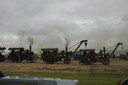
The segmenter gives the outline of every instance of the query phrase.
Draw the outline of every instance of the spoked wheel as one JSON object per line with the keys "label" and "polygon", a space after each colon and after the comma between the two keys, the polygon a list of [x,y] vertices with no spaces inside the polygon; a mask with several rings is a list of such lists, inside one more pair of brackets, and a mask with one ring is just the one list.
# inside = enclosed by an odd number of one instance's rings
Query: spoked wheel
{"label": "spoked wheel", "polygon": [[15,54],[11,54],[9,58],[9,62],[20,62],[20,55],[17,53],[13,53]]}
{"label": "spoked wheel", "polygon": [[85,65],[90,65],[91,63],[90,58],[86,57],[84,57],[83,62]]}
{"label": "spoked wheel", "polygon": [[48,55],[46,59],[46,62],[49,64],[54,64],[55,62],[54,55]]}
{"label": "spoked wheel", "polygon": [[71,60],[69,57],[66,57],[64,60],[65,65],[66,64],[70,64]]}
{"label": "spoked wheel", "polygon": [[83,61],[85,65],[88,65],[93,64],[93,55],[91,55],[90,53],[88,54],[85,56],[84,55]]}
{"label": "spoked wheel", "polygon": [[26,63],[35,63],[36,60],[34,56],[33,55],[31,56],[32,55],[27,55],[26,61],[28,62]]}
{"label": "spoked wheel", "polygon": [[110,63],[110,62],[109,58],[103,58],[102,60],[102,64],[105,65],[109,65]]}

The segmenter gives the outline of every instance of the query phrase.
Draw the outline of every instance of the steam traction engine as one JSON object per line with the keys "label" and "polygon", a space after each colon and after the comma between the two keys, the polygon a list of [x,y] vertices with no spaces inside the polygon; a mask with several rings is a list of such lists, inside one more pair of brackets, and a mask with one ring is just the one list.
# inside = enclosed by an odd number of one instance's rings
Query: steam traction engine
{"label": "steam traction engine", "polygon": [[123,45],[123,43],[118,43],[115,45],[113,46],[116,46],[114,50],[112,51],[110,55],[109,54],[108,52],[106,55],[106,50],[104,46],[103,51],[103,53],[101,49],[99,53],[97,53],[96,54],[95,49],[84,49],[80,50],[80,63],[88,64],[92,64],[98,62],[102,62],[102,64],[107,65],[111,64],[110,63],[110,61],[109,57],[110,59],[118,47],[119,45]]}
{"label": "steam traction engine", "polygon": [[97,52],[96,54],[95,49],[81,49],[80,52],[80,63],[83,63],[87,65],[92,64],[98,62],[102,62],[102,64],[107,65],[111,62],[110,61],[107,54],[105,55],[104,56],[101,50],[98,54]]}
{"label": "steam traction engine", "polygon": [[63,61],[61,60],[64,59],[64,63],[68,64],[69,62],[70,64],[70,60],[66,58],[65,53],[63,50],[61,53],[58,53],[58,48],[42,48],[41,51],[42,51],[41,58],[43,61],[49,64],[52,64],[59,61]]}
{"label": "steam traction engine", "polygon": [[[58,53],[58,48],[43,48],[40,50],[44,52],[41,54],[41,59],[45,62],[51,64],[55,63],[55,62],[64,60],[65,65],[66,64],[70,64],[71,60],[71,59],[78,49],[82,44],[83,43],[85,43],[85,47],[87,44],[87,40],[83,40],[81,41],[75,45],[79,44],[73,53],[71,55],[68,51],[68,47],[66,47],[66,51],[62,51],[61,53]],[[73,47],[73,46],[72,45],[72,47]]]}
{"label": "steam traction engine", "polygon": [[5,60],[5,56],[1,54],[6,51],[4,50],[7,48],[3,47],[0,47],[0,62],[4,62]]}
{"label": "steam traction engine", "polygon": [[35,54],[33,52],[29,52],[29,50],[24,50],[24,48],[9,48],[8,50],[12,51],[10,52],[8,58],[9,62],[23,62],[21,61],[25,60],[29,63],[34,63],[35,61],[35,59],[33,55]]}

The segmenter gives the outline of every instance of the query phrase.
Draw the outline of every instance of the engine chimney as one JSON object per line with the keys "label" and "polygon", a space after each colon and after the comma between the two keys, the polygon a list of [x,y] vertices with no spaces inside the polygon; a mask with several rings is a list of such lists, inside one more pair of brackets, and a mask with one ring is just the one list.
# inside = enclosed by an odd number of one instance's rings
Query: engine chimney
{"label": "engine chimney", "polygon": [[68,52],[68,48],[67,45],[65,49],[66,53]]}
{"label": "engine chimney", "polygon": [[67,45],[65,49],[66,57],[68,57],[68,49]]}
{"label": "engine chimney", "polygon": [[32,48],[30,44],[29,49],[30,53],[31,52],[31,48]]}
{"label": "engine chimney", "polygon": [[106,49],[107,48],[103,47],[104,55],[105,58],[106,56]]}

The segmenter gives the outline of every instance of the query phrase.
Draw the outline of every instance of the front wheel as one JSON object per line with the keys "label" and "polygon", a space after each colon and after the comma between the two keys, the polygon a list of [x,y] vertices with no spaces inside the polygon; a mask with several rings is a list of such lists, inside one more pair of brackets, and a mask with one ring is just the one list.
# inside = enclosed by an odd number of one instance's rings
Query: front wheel
{"label": "front wheel", "polygon": [[92,63],[90,58],[86,57],[84,57],[83,62],[85,65],[90,65]]}
{"label": "front wheel", "polygon": [[64,60],[65,65],[66,64],[70,64],[71,60],[69,57],[66,57]]}
{"label": "front wheel", "polygon": [[109,58],[103,58],[102,60],[102,64],[105,65],[109,65],[110,63],[110,62]]}
{"label": "front wheel", "polygon": [[28,55],[26,59],[27,63],[35,63],[36,60],[34,56],[32,55]]}

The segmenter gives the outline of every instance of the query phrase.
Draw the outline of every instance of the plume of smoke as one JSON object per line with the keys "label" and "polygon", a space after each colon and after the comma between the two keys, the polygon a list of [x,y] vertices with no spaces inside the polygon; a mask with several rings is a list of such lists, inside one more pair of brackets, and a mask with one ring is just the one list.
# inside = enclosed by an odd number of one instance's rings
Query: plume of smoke
{"label": "plume of smoke", "polygon": [[65,46],[68,47],[69,45],[69,39],[65,37]]}
{"label": "plume of smoke", "polygon": [[20,30],[17,32],[18,40],[19,38],[19,43],[17,44],[21,45],[24,45],[25,43],[25,37],[26,31],[24,30]]}
{"label": "plume of smoke", "polygon": [[27,39],[30,45],[33,45],[34,41],[34,38],[30,37],[27,38]]}

